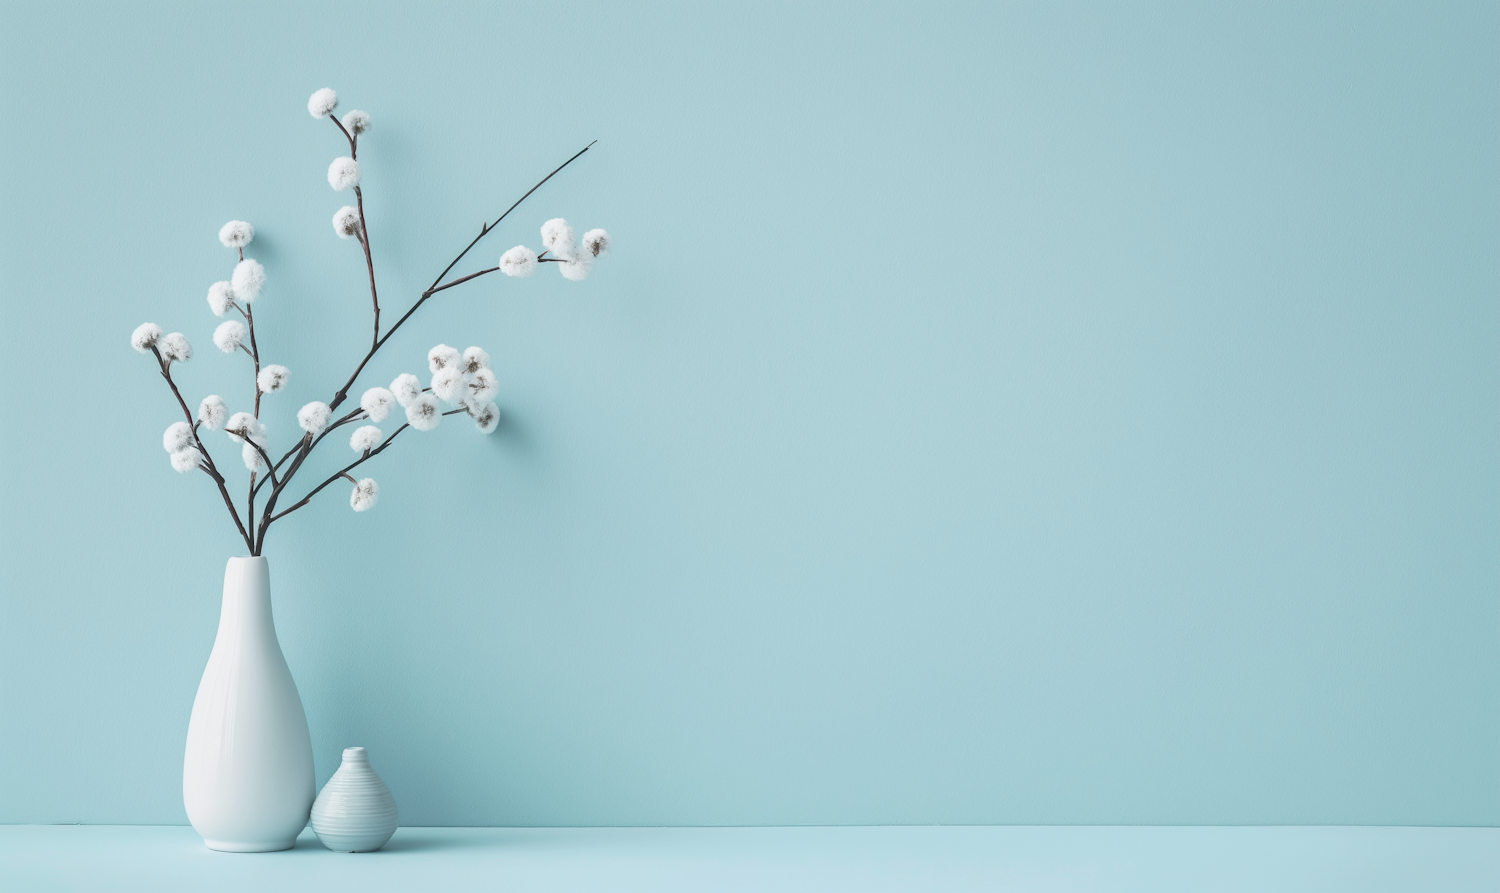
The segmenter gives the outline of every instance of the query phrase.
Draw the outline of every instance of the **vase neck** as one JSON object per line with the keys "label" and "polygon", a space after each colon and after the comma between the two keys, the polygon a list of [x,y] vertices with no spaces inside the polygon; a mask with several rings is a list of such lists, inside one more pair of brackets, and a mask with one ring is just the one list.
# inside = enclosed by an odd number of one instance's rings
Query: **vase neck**
{"label": "vase neck", "polygon": [[229,559],[226,569],[221,610],[220,631],[254,632],[266,629],[274,631],[269,586],[269,572],[267,560],[262,557],[237,557]]}

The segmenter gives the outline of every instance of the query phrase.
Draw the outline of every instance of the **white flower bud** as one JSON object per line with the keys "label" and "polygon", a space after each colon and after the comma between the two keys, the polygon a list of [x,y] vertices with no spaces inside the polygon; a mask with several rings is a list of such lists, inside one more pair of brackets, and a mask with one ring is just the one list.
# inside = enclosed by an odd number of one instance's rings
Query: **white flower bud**
{"label": "white flower bud", "polygon": [[610,241],[608,234],[604,229],[596,228],[585,233],[582,240],[584,251],[591,256],[598,257],[609,249]]}
{"label": "white flower bud", "polygon": [[169,426],[166,430],[163,437],[163,447],[166,452],[173,453],[193,445],[194,441],[192,426],[185,421],[178,421]]}
{"label": "white flower bud", "polygon": [[421,396],[422,388],[416,376],[409,373],[403,373],[393,380],[390,389],[398,403],[404,408],[408,407]]}
{"label": "white flower bud", "polygon": [[470,414],[474,420],[479,431],[486,434],[491,433],[496,429],[499,419],[499,411],[497,405],[491,401],[480,404],[476,409],[471,409]]}
{"label": "white flower bud", "polygon": [[198,420],[206,428],[211,430],[219,428],[224,423],[227,413],[227,407],[223,400],[217,395],[211,395],[201,400],[198,412]]}
{"label": "white flower bud", "polygon": [[234,293],[232,285],[229,281],[219,281],[211,285],[208,291],[207,300],[211,310],[215,316],[222,317],[232,306],[234,299]]}
{"label": "white flower bud", "polygon": [[477,404],[481,404],[492,401],[498,394],[498,381],[493,371],[487,368],[481,368],[470,376],[467,389],[469,400]]}
{"label": "white flower bud", "polygon": [[297,418],[299,427],[309,434],[316,435],[322,432],[327,425],[331,415],[331,409],[327,404],[320,401],[314,401],[306,404],[298,411]]}
{"label": "white flower bud", "polygon": [[532,275],[538,265],[537,255],[527,247],[523,245],[518,245],[506,251],[501,257],[498,264],[501,271],[508,276],[524,278]]}
{"label": "white flower bud", "polygon": [[458,350],[445,344],[440,344],[433,347],[428,353],[429,369],[434,373],[451,366],[456,367],[460,365],[462,358]]}
{"label": "white flower bud", "polygon": [[476,346],[471,346],[464,351],[462,357],[462,367],[465,372],[473,373],[482,368],[490,368],[490,356],[486,351]]}
{"label": "white flower bud", "polygon": [[350,500],[352,509],[357,512],[363,512],[375,506],[379,490],[377,483],[371,478],[363,478],[354,486]]}
{"label": "white flower bud", "polygon": [[574,252],[574,231],[564,218],[555,218],[545,222],[541,228],[541,236],[544,247],[558,257],[568,257]]}
{"label": "white flower bud", "polygon": [[219,241],[227,248],[242,248],[252,241],[254,233],[253,226],[246,221],[232,220],[222,226],[218,234]]}
{"label": "white flower bud", "polygon": [[350,134],[357,136],[369,131],[372,125],[369,113],[362,110],[351,110],[344,117],[342,122]]}
{"label": "white flower bud", "polygon": [[442,415],[438,399],[431,394],[423,393],[410,405],[406,407],[406,415],[408,423],[414,428],[420,431],[430,431],[436,428],[441,421]]}
{"label": "white flower bud", "polygon": [[289,370],[285,366],[273,364],[262,368],[256,378],[257,385],[261,393],[274,393],[284,388],[289,378]]}
{"label": "white flower bud", "polygon": [[335,191],[343,191],[358,184],[360,180],[360,169],[358,164],[353,158],[342,156],[335,159],[328,168],[327,178],[330,185]]}
{"label": "white flower bud", "polygon": [[350,439],[350,446],[353,451],[362,454],[378,446],[384,436],[381,429],[372,425],[366,425],[355,430]]}
{"label": "white flower bud", "polygon": [[180,333],[173,332],[160,338],[159,349],[164,358],[172,362],[184,362],[192,358],[192,349],[185,337]]}
{"label": "white flower bud", "polygon": [[591,270],[594,258],[586,253],[579,253],[569,256],[557,265],[562,276],[571,281],[580,281],[586,278]]}
{"label": "white flower bud", "polygon": [[307,108],[310,115],[315,118],[322,118],[328,116],[336,107],[338,102],[336,92],[330,88],[323,88],[314,92],[309,98]]}
{"label": "white flower bud", "polygon": [[213,335],[213,342],[220,350],[226,353],[232,353],[242,345],[247,334],[244,326],[238,320],[227,320],[216,328]]}
{"label": "white flower bud", "polygon": [[466,376],[456,363],[442,368],[434,373],[431,380],[431,392],[447,403],[456,403],[466,395]]}
{"label": "white flower bud", "polygon": [[261,455],[261,451],[257,448],[257,444],[250,442],[245,442],[242,447],[242,460],[248,471],[255,472],[264,467],[265,463]]}
{"label": "white flower bud", "polygon": [[388,417],[391,408],[396,402],[396,396],[386,388],[376,387],[366,390],[360,399],[360,406],[372,421],[378,422],[383,421]]}
{"label": "white flower bud", "polygon": [[172,467],[181,474],[199,467],[201,454],[195,447],[189,447],[171,453],[169,458]]}
{"label": "white flower bud", "polygon": [[151,348],[157,344],[162,337],[162,329],[154,323],[143,323],[134,330],[131,337],[131,346],[140,353],[149,353]]}
{"label": "white flower bud", "polygon": [[235,298],[248,304],[254,301],[258,296],[266,281],[266,274],[263,266],[256,260],[248,258],[239,262],[234,269],[231,279],[231,286]]}
{"label": "white flower bud", "polygon": [[357,208],[350,206],[344,206],[332,218],[333,229],[340,238],[350,238],[358,235],[360,228],[359,214]]}
{"label": "white flower bud", "polygon": [[243,443],[246,437],[257,438],[263,437],[265,430],[264,426],[250,412],[238,412],[230,417],[224,428],[225,433],[236,443]]}

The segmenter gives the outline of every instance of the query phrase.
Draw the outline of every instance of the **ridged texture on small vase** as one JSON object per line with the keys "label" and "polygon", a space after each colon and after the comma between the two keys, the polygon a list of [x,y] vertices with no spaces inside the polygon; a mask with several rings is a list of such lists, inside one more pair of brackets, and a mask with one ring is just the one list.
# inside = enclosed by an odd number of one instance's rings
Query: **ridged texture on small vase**
{"label": "ridged texture on small vase", "polygon": [[318,837],[328,849],[338,852],[370,852],[381,848],[395,832],[398,820],[396,804],[387,787],[371,768],[364,747],[349,747],[344,750],[342,765],[319,794],[311,809],[311,824]]}

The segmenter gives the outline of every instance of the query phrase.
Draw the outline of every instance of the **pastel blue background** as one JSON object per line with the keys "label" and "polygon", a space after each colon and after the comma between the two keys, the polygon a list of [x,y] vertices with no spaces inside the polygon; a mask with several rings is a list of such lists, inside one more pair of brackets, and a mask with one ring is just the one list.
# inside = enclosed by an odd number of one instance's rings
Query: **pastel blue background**
{"label": "pastel blue background", "polygon": [[204,290],[231,267],[214,234],[228,218],[252,220],[271,281],[258,307],[264,357],[294,370],[289,392],[267,398],[274,443],[290,444],[295,409],[340,384],[367,339],[368,301],[357,246],[334,238],[325,169],[341,145],[303,106],[325,84],[376,122],[360,153],[384,304],[403,308],[474,232],[545,172],[593,138],[599,146],[533,197],[458,272],[484,267],[552,215],[612,231],[617,248],[589,281],[485,279],[445,293],[394,339],[361,385],[419,369],[430,344],[483,345],[494,355],[509,422],[487,439],[457,420],[401,440],[374,464],[381,504],[356,516],[337,486],[269,538],[277,625],[308,710],[321,782],[346,744],[367,745],[411,824],[1207,823],[1500,824],[1500,60],[1494,4],[779,5],[742,8],[569,4],[144,7],[5,3],[0,31],[0,760],[0,822],[181,823],[181,754],[189,708],[214,635],[224,560],[242,550],[207,479],[173,474],[158,443],[176,410],[128,332],[147,318],[188,334],[198,354],[182,373],[189,397],[249,398],[246,363],[213,350]]}

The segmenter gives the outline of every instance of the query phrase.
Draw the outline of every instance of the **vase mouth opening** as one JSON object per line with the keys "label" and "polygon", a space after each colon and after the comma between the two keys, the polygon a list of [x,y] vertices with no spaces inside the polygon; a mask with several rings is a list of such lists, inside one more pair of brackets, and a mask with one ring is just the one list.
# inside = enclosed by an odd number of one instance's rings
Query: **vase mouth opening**
{"label": "vase mouth opening", "polygon": [[362,746],[356,746],[352,747],[346,747],[343,752],[343,759],[346,761],[354,761],[363,762],[367,760],[366,749]]}

